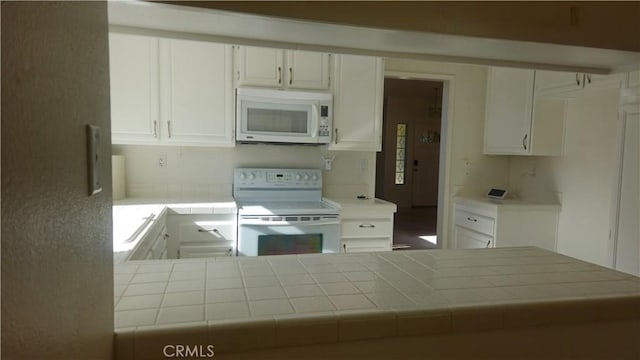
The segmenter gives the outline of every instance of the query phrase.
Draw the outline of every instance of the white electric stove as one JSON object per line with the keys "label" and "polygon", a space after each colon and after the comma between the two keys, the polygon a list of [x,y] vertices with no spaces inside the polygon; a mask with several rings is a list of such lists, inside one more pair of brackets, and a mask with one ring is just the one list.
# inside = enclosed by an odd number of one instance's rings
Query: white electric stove
{"label": "white electric stove", "polygon": [[234,183],[233,194],[238,207],[238,256],[251,256],[310,253],[335,253],[340,251],[340,233],[339,210],[330,204],[322,200],[322,170],[316,169],[236,168],[234,172]]}

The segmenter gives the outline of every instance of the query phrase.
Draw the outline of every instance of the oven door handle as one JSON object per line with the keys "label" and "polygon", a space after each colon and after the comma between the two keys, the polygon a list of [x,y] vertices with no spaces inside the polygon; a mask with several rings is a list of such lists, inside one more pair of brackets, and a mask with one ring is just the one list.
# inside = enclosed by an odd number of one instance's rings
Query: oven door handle
{"label": "oven door handle", "polygon": [[339,219],[333,219],[326,221],[266,221],[259,219],[240,219],[239,225],[246,225],[269,226],[296,226],[300,225],[305,226],[314,226],[335,225],[339,225],[340,223]]}

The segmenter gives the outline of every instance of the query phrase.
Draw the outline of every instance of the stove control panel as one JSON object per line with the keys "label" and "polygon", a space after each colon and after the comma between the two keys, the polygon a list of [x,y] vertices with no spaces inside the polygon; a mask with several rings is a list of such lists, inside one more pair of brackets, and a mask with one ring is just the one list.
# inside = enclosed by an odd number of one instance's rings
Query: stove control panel
{"label": "stove control panel", "polygon": [[234,172],[234,186],[246,188],[292,188],[296,189],[315,188],[322,188],[322,171],[319,169],[281,169],[259,168],[236,168]]}

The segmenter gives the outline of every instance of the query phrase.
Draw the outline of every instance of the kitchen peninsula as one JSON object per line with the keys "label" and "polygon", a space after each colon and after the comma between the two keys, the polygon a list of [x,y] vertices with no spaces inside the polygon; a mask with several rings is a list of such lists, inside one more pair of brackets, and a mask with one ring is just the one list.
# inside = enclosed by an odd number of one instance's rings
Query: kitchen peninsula
{"label": "kitchen peninsula", "polygon": [[317,254],[130,262],[115,265],[116,306],[116,359],[163,359],[163,346],[170,344],[214,346],[216,356],[225,359],[276,358],[435,358],[601,358],[636,359],[640,350],[636,337],[640,326],[640,279],[635,277],[538,248],[513,248],[416,251],[321,255]]}

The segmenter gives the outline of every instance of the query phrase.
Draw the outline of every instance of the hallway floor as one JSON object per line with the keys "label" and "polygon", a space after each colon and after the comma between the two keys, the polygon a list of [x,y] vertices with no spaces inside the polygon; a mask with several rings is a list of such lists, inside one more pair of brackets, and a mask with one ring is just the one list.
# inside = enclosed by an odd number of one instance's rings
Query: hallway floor
{"label": "hallway floor", "polygon": [[398,212],[395,214],[394,223],[394,238],[393,242],[394,250],[417,249],[433,249],[437,248],[435,241],[437,222],[437,207],[416,207],[414,208],[398,208]]}

